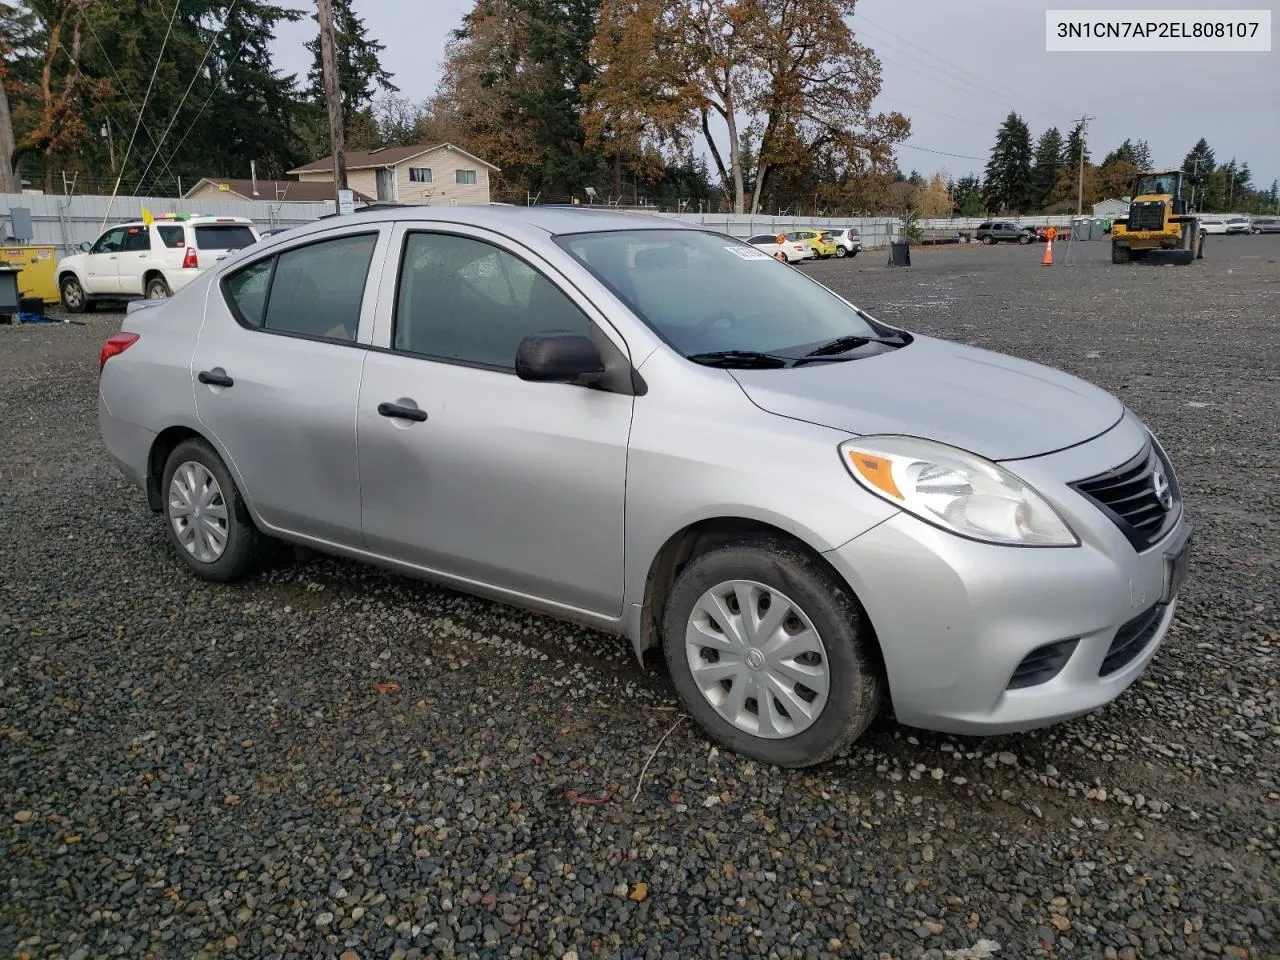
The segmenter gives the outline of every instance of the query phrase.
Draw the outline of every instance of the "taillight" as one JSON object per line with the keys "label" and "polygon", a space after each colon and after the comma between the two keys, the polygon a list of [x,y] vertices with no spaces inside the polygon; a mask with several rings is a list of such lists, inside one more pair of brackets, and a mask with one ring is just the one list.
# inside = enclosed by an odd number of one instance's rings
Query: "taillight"
{"label": "taillight", "polygon": [[100,375],[107,361],[111,358],[119,355],[139,339],[139,335],[135,333],[125,333],[121,332],[108,338],[101,349],[100,358]]}
{"label": "taillight", "polygon": [[187,247],[182,265],[182,269],[196,269],[199,265],[195,248],[191,247]]}

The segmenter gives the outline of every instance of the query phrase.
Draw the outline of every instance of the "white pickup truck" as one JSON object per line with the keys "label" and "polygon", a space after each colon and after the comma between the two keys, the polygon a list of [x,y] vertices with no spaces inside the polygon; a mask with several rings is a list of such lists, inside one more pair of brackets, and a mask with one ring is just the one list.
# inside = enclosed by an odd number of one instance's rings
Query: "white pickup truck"
{"label": "white pickup truck", "polygon": [[58,283],[62,307],[70,313],[81,313],[99,302],[123,302],[138,298],[161,299],[169,297],[199,275],[201,271],[243,247],[259,242],[259,235],[251,219],[239,217],[173,216],[154,219],[150,225],[142,221],[122,223],[109,228],[93,243],[81,243],[81,253],[63,258],[58,265]]}

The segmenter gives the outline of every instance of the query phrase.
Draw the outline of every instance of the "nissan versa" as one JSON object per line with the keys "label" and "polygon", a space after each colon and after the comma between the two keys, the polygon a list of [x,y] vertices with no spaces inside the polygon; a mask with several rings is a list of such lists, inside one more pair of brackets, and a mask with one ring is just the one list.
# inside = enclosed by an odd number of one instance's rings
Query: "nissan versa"
{"label": "nissan versa", "polygon": [[736,752],[786,767],[819,763],[853,743],[885,703],[903,724],[969,735],[1021,731],[1088,713],[1110,702],[1139,677],[1165,637],[1187,569],[1189,531],[1175,474],[1158,440],[1114,397],[1076,378],[1026,361],[901,330],[874,318],[793,267],[735,238],[662,218],[577,209],[492,207],[388,208],[324,220],[242,249],[167,300],[137,301],[101,352],[99,427],[107,449],[163,519],[173,550],[200,578],[224,582],[249,573],[265,537],[311,546],[628,636],[637,655],[658,646],[686,707],[710,737]]}

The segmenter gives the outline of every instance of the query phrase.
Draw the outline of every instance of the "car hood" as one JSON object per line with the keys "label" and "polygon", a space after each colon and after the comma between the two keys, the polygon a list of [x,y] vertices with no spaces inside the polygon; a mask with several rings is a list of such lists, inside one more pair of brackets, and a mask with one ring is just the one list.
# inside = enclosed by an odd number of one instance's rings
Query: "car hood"
{"label": "car hood", "polygon": [[1083,380],[1051,368],[990,351],[918,335],[910,345],[859,360],[811,364],[795,368],[730,371],[752,402],[767,412],[858,434],[906,434],[948,443],[993,460],[1011,460],[1044,454],[1078,444],[1107,431],[1121,419],[1125,409],[1118,399]]}

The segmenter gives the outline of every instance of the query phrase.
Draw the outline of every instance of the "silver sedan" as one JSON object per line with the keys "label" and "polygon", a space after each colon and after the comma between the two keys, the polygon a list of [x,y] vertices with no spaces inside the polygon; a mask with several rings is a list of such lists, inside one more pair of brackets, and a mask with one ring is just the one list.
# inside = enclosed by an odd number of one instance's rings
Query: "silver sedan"
{"label": "silver sedan", "polygon": [[208,271],[169,301],[137,302],[102,350],[99,427],[107,449],[163,519],[174,554],[199,577],[222,582],[250,575],[266,537],[351,557],[629,637],[637,655],[658,646],[687,709],[715,742],[772,764],[803,767],[832,757],[857,739],[883,707],[904,724],[966,734],[1017,732],[1091,712],[1113,700],[1140,676],[1165,637],[1186,572],[1190,532],[1174,471],[1159,441],[1114,397],[1074,377],[1019,359],[911,333],[885,323],[749,243],[669,219],[590,210],[493,207],[382,209],[333,218],[261,241]]}

